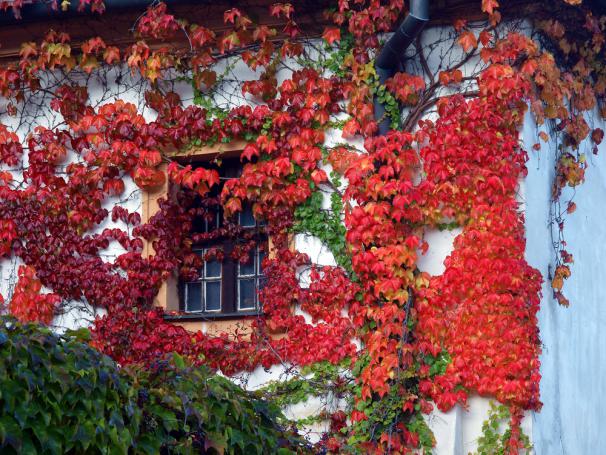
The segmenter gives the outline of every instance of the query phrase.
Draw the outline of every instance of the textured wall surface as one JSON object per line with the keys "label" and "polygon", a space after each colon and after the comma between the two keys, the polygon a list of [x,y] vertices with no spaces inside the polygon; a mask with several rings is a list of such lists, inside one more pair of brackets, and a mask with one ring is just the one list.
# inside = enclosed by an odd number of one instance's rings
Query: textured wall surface
{"label": "textured wall surface", "polygon": [[[542,411],[534,416],[533,433],[536,455],[583,455],[606,453],[606,434],[600,425],[606,415],[605,399],[606,393],[606,344],[603,339],[603,331],[606,326],[606,267],[604,261],[606,254],[606,147],[602,144],[598,156],[593,155],[588,144],[584,144],[582,149],[587,155],[589,166],[586,172],[586,182],[578,188],[574,199],[578,209],[565,220],[565,236],[568,243],[568,251],[574,255],[575,262],[572,268],[572,277],[565,283],[564,292],[571,302],[569,308],[560,307],[553,299],[548,283],[544,283],[542,305],[539,317],[539,324],[543,343],[541,397],[544,404]],[[527,259],[530,264],[539,269],[547,282],[549,264],[553,257],[548,221],[550,188],[553,171],[553,151],[531,152],[523,198],[526,206],[527,248]],[[536,129],[529,119],[522,134],[527,151],[536,141]],[[602,123],[594,120],[590,126],[605,128]],[[564,193],[563,201],[568,201],[572,192]],[[552,151],[555,144],[549,144]]]}

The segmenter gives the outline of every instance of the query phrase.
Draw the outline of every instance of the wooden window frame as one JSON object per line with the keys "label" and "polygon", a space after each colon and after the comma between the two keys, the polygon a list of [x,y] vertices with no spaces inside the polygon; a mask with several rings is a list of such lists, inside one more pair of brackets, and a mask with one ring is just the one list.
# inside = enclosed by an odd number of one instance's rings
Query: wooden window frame
{"label": "wooden window frame", "polygon": [[[255,307],[250,309],[239,309],[239,291],[238,289],[240,276],[239,269],[239,263],[229,256],[235,243],[230,240],[224,240],[214,243],[209,243],[207,246],[201,245],[194,249],[201,249],[214,248],[220,246],[224,253],[224,258],[221,262],[221,271],[220,280],[215,280],[221,282],[221,309],[209,311],[203,308],[199,311],[188,311],[186,308],[187,303],[186,298],[186,286],[192,282],[185,282],[178,279],[179,312],[179,317],[187,316],[190,320],[198,317],[205,320],[239,318],[254,316],[258,316],[262,313],[262,309],[259,304],[258,300],[258,296],[255,296]],[[249,279],[255,280],[255,291],[258,292],[257,285],[257,281],[260,279],[258,271],[259,263],[258,246],[255,248],[253,261],[254,261],[255,273],[251,274]],[[261,235],[259,241],[269,244],[265,235]],[[216,281],[212,278],[208,281],[206,276],[201,278],[200,282],[211,281]],[[204,300],[201,305],[204,307]]]}
{"label": "wooden window frame", "polygon": [[[218,314],[211,318],[205,314],[195,313],[185,313],[180,310],[179,281],[176,273],[173,273],[162,285],[154,301],[154,305],[163,308],[165,312],[165,320],[181,325],[189,330],[202,330],[208,333],[230,332],[236,329],[240,332],[250,326],[250,322],[260,315],[258,311],[247,314],[243,312]],[[238,157],[246,145],[246,141],[233,141],[210,146],[194,146],[182,151],[170,150],[164,153],[184,164],[191,164],[202,161],[210,161],[219,156],[227,158]],[[147,223],[151,217],[159,211],[158,199],[171,197],[172,191],[171,184],[167,181],[164,185],[150,191],[142,191],[142,222]],[[147,256],[155,254],[151,241],[144,242],[143,255]],[[267,254],[270,259],[275,256],[271,235],[267,240]],[[289,247],[294,250],[294,237],[290,236]]]}

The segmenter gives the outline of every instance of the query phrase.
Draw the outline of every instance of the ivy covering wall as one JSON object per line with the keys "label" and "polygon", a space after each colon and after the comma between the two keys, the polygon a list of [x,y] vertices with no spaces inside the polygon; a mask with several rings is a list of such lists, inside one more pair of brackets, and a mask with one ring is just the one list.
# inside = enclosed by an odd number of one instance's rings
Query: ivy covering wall
{"label": "ivy covering wall", "polygon": [[[315,449],[335,453],[403,453],[431,449],[435,441],[423,417],[436,406],[443,410],[465,404],[472,393],[495,398],[500,403],[491,420],[509,419],[507,430],[497,436],[489,420],[481,447],[513,454],[528,448],[519,426],[525,410],[540,411],[539,360],[541,345],[537,324],[542,279],[549,279],[555,300],[567,307],[563,289],[574,262],[564,240],[564,219],[576,209],[573,200],[562,200],[562,189],[581,185],[588,162],[580,144],[598,145],[604,132],[587,124],[584,113],[601,109],[606,91],[606,74],[603,65],[606,19],[570,0],[520,18],[502,19],[497,0],[482,0],[483,22],[456,18],[432,44],[418,39],[404,69],[380,86],[373,60],[386,32],[391,32],[407,9],[401,0],[338,1],[324,13],[328,24],[322,37],[306,37],[297,22],[295,5],[275,2],[268,12],[281,26],[256,23],[240,7],[225,10],[221,32],[173,16],[164,2],[151,5],[133,26],[133,44],[121,47],[96,37],[74,44],[67,33],[51,31],[41,41],[23,43],[19,61],[0,70],[1,114],[6,123],[0,124],[0,254],[24,262],[7,310],[21,319],[48,323],[72,301],[105,311],[93,321],[90,345],[134,372],[148,394],[135,399],[148,403],[153,422],[127,423],[129,391],[106,398],[128,429],[122,436],[102,431],[98,437],[134,441],[142,425],[149,425],[141,435],[161,433],[157,444],[195,444],[201,419],[209,428],[204,437],[222,447],[246,450],[246,435],[257,434],[256,448],[281,446],[277,433],[221,431],[211,412],[186,407],[192,396],[207,397],[210,391],[189,378],[211,369],[227,375],[280,365],[299,379],[264,390],[286,406],[310,396],[339,397],[339,406],[328,406],[315,418],[331,425]],[[277,253],[263,263],[267,281],[259,296],[263,311],[248,335],[191,333],[166,321],[153,299],[168,277],[197,278],[202,262],[191,246],[203,238],[192,234],[192,226],[221,206],[227,220],[220,234],[242,242],[231,254],[238,261],[256,246],[254,238],[243,238],[234,217],[248,204],[273,242]],[[526,262],[524,220],[515,195],[526,172],[527,151],[520,146],[519,131],[528,112],[541,124],[554,124],[551,136],[559,140],[551,201],[555,256],[552,276],[544,277]],[[243,139],[242,174],[225,182],[219,198],[209,196],[220,180],[217,169],[193,167],[176,158],[193,146],[221,143]],[[460,227],[442,276],[432,276],[418,268],[418,258],[427,252],[426,231]],[[174,189],[147,223],[118,203],[131,179],[145,192],[169,182]],[[292,232],[314,235],[333,253],[337,266],[315,266],[308,256],[288,247]],[[139,107],[118,95],[90,96],[88,81],[99,80],[102,87],[126,85],[143,93]],[[380,137],[373,107],[375,97],[384,104],[393,129]],[[245,397],[225,379],[200,377],[201,382],[234,394],[238,400]],[[222,414],[237,428],[252,409]],[[111,262],[103,257],[110,244],[119,244],[123,251]],[[232,78],[237,65],[248,68],[250,77],[240,81]],[[95,438],[83,422],[80,439],[90,445]],[[191,86],[193,103],[178,94],[178,86]],[[29,431],[28,420],[12,422],[11,431]],[[309,286],[301,286],[300,270],[309,269]],[[533,148],[539,150],[550,134],[542,132]],[[143,255],[144,242],[151,242],[155,255]],[[99,13],[102,1],[81,3]],[[40,111],[56,121],[42,123]],[[180,392],[174,398],[162,383]],[[122,375],[106,359],[108,371]],[[533,24],[530,31],[515,19]],[[203,198],[202,209],[191,201]],[[186,47],[175,37],[186,36]]]}

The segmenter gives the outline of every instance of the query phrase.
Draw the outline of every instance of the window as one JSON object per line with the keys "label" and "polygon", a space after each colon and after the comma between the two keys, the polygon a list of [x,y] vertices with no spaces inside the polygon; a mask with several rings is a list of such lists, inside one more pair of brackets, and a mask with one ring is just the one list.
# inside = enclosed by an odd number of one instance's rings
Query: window
{"label": "window", "polygon": [[[180,281],[180,310],[193,316],[197,314],[205,318],[232,317],[257,314],[260,310],[258,294],[264,283],[262,263],[267,251],[267,239],[263,224],[256,221],[250,206],[244,206],[242,211],[232,220],[225,220],[218,200],[223,184],[213,187],[211,194],[203,198],[195,196],[192,205],[195,212],[192,229],[193,250],[200,258],[201,265],[196,281]],[[222,164],[219,168],[208,163],[202,165],[219,170],[222,184],[229,179],[237,177],[242,169],[238,160],[223,160]]]}

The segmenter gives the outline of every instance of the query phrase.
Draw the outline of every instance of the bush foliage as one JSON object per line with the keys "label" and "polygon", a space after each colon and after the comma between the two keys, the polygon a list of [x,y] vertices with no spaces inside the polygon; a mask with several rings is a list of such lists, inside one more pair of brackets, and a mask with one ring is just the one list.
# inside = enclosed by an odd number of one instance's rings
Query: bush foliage
{"label": "bush foliage", "polygon": [[208,368],[189,366],[181,357],[174,355],[147,368],[135,366],[121,368],[108,357],[98,352],[85,343],[86,331],[74,332],[61,336],[34,324],[21,324],[12,319],[0,318],[0,452],[4,454],[19,453],[101,453],[105,454],[148,453],[285,453],[305,451],[304,443],[282,426],[283,417],[277,407],[248,393],[225,378],[212,374]]}

